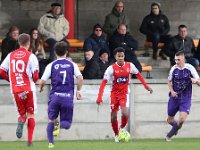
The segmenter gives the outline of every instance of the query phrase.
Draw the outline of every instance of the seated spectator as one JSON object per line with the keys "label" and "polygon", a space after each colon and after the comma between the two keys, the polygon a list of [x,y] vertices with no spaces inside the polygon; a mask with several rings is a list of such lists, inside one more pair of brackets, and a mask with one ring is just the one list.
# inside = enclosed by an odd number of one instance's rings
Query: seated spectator
{"label": "seated spectator", "polygon": [[34,29],[31,29],[30,34],[31,39],[30,43],[31,41],[30,46],[30,51],[35,54],[38,59],[38,61],[39,61],[46,58],[46,54],[45,53],[42,39],[40,38],[38,34],[38,30],[36,28],[32,28]]}
{"label": "seated spectator", "polygon": [[138,46],[138,42],[134,39],[126,29],[127,29],[125,24],[120,24],[117,30],[111,38],[109,42],[109,44],[111,56],[110,56],[112,60],[111,61],[115,60],[114,59],[114,49],[118,47],[123,47],[125,50],[125,61],[132,62],[140,72],[142,71],[142,67],[140,63],[137,58],[136,53],[135,55],[135,50]]}
{"label": "seated spectator", "polygon": [[2,56],[1,54],[1,62],[3,62],[3,61],[9,53],[19,48],[18,40],[19,32],[19,28],[16,26],[11,26],[8,33],[7,34],[5,39],[3,39],[1,47]]}
{"label": "seated spectator", "polygon": [[93,29],[93,33],[91,34],[89,38],[87,38],[84,42],[84,47],[83,45],[84,50],[91,49],[94,51],[94,58],[96,58],[98,60],[100,50],[103,49],[108,49],[108,45],[106,40],[102,33],[103,33],[102,28],[100,24],[95,24],[97,25],[94,25]]}
{"label": "seated spectator", "polygon": [[[146,35],[146,40],[152,42],[153,55],[152,57],[155,61],[157,58],[158,44],[159,42],[163,42],[165,43],[169,41],[171,37],[171,35],[168,35],[168,33],[170,29],[169,21],[167,17],[162,12],[160,8],[160,3],[155,2],[151,4],[151,11],[149,15],[148,15],[144,18],[140,27],[140,32]],[[160,57],[164,60],[168,59],[167,58],[164,54],[163,50],[161,50],[159,54]]]}
{"label": "seated spectator", "polygon": [[69,45],[68,41],[66,39],[67,34],[68,36],[69,30],[69,24],[65,17],[64,16],[61,11],[61,4],[57,3],[52,3],[54,4],[51,4],[52,9],[45,14],[41,17],[39,22],[38,29],[39,33],[43,36],[43,39],[47,42],[50,49],[50,58],[49,56],[50,61],[53,61],[55,57],[54,52],[54,47],[55,43],[59,41],[63,41],[67,43]]}
{"label": "seated spectator", "polygon": [[174,61],[175,53],[177,53],[179,51],[183,51],[185,55],[186,61],[188,63],[194,66],[194,67],[198,67],[199,66],[199,62],[198,59],[194,58],[195,50],[196,52],[195,47],[192,38],[188,36],[188,32],[187,27],[186,25],[180,25],[178,28],[178,35],[174,36],[165,46],[164,48],[166,55],[170,57],[170,62],[172,66],[175,65],[175,59]]}
{"label": "seated spectator", "polygon": [[101,77],[102,79],[105,71],[109,66],[110,65],[111,65],[110,61],[109,60],[109,54],[108,50],[104,49],[102,49],[99,54],[99,65],[101,72]]}
{"label": "seated spectator", "polygon": [[94,56],[93,58],[94,54],[93,50],[89,49],[87,51],[86,49],[84,53],[85,59],[85,66],[83,71],[82,72],[83,78],[86,79],[100,79],[101,77],[101,73],[99,65],[97,60],[95,58],[94,60]]}
{"label": "seated spectator", "polygon": [[44,71],[46,66],[49,62],[46,58],[46,55],[44,50],[43,41],[39,36],[38,34],[38,30],[36,28],[32,28],[34,29],[31,29],[30,33],[30,37],[31,39],[30,40],[31,44],[30,42],[30,46],[29,50],[36,55],[37,58],[39,63],[39,76],[41,77]]}
{"label": "seated spectator", "polygon": [[119,24],[125,24],[129,28],[128,23],[129,25],[127,16],[124,11],[124,4],[122,0],[118,0],[115,4],[110,14],[108,14],[105,18],[105,22],[103,27],[104,31],[107,35],[108,42],[110,38],[114,33],[116,31]]}

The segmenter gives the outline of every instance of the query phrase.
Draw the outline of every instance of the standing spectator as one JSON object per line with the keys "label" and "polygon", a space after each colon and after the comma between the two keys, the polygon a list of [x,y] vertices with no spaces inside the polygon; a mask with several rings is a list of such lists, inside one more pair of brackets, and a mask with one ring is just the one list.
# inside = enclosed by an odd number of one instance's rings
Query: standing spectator
{"label": "standing spectator", "polygon": [[38,30],[36,28],[32,28],[34,29],[31,29],[30,33],[31,41],[30,48],[29,50],[36,55],[37,58],[39,62],[39,69],[40,69],[39,73],[39,77],[41,77],[43,73],[45,68],[49,62],[46,58],[46,55],[44,50],[43,41],[39,36],[38,34]]}
{"label": "standing spectator", "polygon": [[100,24],[95,24],[97,25],[94,25],[93,29],[93,33],[91,34],[89,38],[87,38],[84,42],[84,47],[83,45],[84,50],[91,49],[94,51],[94,57],[97,58],[99,57],[99,53],[101,49],[108,49],[108,45],[106,40],[102,33],[103,33],[102,28]]}
{"label": "standing spectator", "polygon": [[[151,4],[151,11],[149,15],[148,15],[144,18],[140,27],[140,32],[146,35],[146,40],[152,42],[153,55],[153,59],[157,60],[158,43],[160,42],[164,42],[164,43],[168,42],[171,36],[167,34],[170,30],[170,27],[168,18],[162,12],[160,8],[160,3],[156,2],[155,2]],[[167,59],[162,49],[159,54],[160,57],[164,60],[166,60]]]}
{"label": "standing spectator", "polygon": [[127,32],[127,28],[125,24],[120,24],[117,29],[117,30],[110,39],[109,43],[111,54],[111,59],[114,59],[114,49],[118,47],[123,47],[125,50],[125,61],[132,62],[136,67],[139,71],[140,72],[142,71],[142,67],[140,63],[137,58],[136,53],[135,55],[135,50],[138,46],[138,42],[131,36],[129,32]]}
{"label": "standing spectator", "polygon": [[2,53],[1,58],[1,62],[3,62],[3,61],[9,53],[14,51],[15,50],[19,48],[18,40],[19,32],[19,28],[16,26],[11,26],[8,33],[7,34],[7,35],[5,39],[3,39],[1,47],[1,51]]}
{"label": "standing spectator", "polygon": [[111,62],[109,60],[109,54],[108,50],[104,49],[102,49],[99,54],[99,65],[101,72],[101,78],[103,78],[104,73],[106,69],[110,66]]}
{"label": "standing spectator", "polygon": [[[170,92],[169,94],[168,109],[168,116],[167,121],[172,127],[172,128],[168,133],[166,137],[166,141],[171,141],[172,136],[176,135],[186,120],[187,117],[190,111],[191,106],[192,88],[192,83],[194,83],[200,86],[200,81],[198,73],[192,65],[185,63],[184,51],[180,51],[175,54],[175,60],[176,64],[171,68],[168,78],[168,84]],[[175,116],[178,111],[179,111],[179,116],[177,121],[175,120]]]}
{"label": "standing spectator", "polygon": [[82,70],[83,78],[86,79],[100,79],[101,77],[101,73],[100,68],[98,62],[99,61],[94,58],[94,54],[93,50],[89,49],[84,52],[85,60],[85,66],[83,72]]}
{"label": "standing spectator", "polygon": [[39,24],[38,26],[38,30],[43,37],[46,42],[47,42],[50,49],[50,58],[49,56],[50,61],[53,61],[54,59],[54,47],[55,43],[59,41],[63,41],[67,43],[69,47],[69,44],[66,39],[67,34],[68,36],[69,30],[69,24],[65,17],[64,16],[61,11],[61,4],[57,3],[52,3],[51,6],[53,8],[40,18]]}
{"label": "standing spectator", "polygon": [[111,12],[111,13],[106,16],[105,21],[103,28],[105,32],[106,34],[107,32],[107,39],[109,40],[112,35],[113,35],[117,28],[119,24],[124,24],[128,27],[129,27],[128,24],[128,19],[125,13],[124,12],[124,4],[122,0],[118,0],[115,4]]}
{"label": "standing spectator", "polygon": [[168,43],[165,48],[164,48],[166,52],[165,53],[170,57],[170,61],[171,65],[174,65],[175,63],[174,57],[176,52],[181,51],[183,51],[185,55],[186,62],[197,68],[199,66],[199,62],[198,59],[194,58],[195,50],[196,52],[195,47],[192,38],[188,36],[188,30],[186,25],[179,25],[178,30],[178,35],[174,36]]}
{"label": "standing spectator", "polygon": [[[53,148],[54,146],[54,137],[52,136],[58,136],[60,129],[61,128],[65,129],[69,129],[71,126],[72,121],[73,117],[74,101],[73,103],[74,95],[74,75],[77,79],[77,87],[76,96],[77,100],[81,100],[81,90],[83,82],[83,78],[76,64],[66,59],[66,58],[68,51],[68,47],[65,42],[58,42],[55,46],[55,51],[57,58],[57,60],[51,63],[47,66],[45,71],[41,79],[39,86],[39,92],[43,92],[42,91],[45,84],[45,81],[51,78],[51,83],[52,87],[50,91],[48,106],[48,117],[49,121],[47,127],[47,135],[49,143],[49,148]],[[57,118],[60,113],[60,124],[57,120]]]}
{"label": "standing spectator", "polygon": [[[111,121],[112,128],[114,132],[115,136],[115,142],[119,142],[118,139],[119,130],[124,130],[125,127],[128,121],[128,117],[129,97],[129,89],[128,84],[129,86],[130,76],[131,74],[135,74],[136,76],[141,82],[144,86],[146,90],[150,91],[151,94],[153,91],[148,85],[138,70],[132,63],[126,62],[124,61],[125,55],[125,50],[121,47],[115,49],[114,53],[116,61],[116,63],[114,63],[110,66],[107,69],[104,75],[104,77],[101,83],[99,90],[98,96],[96,102],[99,106],[102,102],[102,99],[105,87],[107,83],[107,82],[112,81],[112,88],[111,92],[110,97]],[[121,124],[119,128],[118,127],[118,119],[117,115],[120,107],[121,111]]]}
{"label": "standing spectator", "polygon": [[[38,75],[39,70],[38,61],[35,55],[28,51],[30,46],[30,36],[27,34],[22,33],[24,34],[19,35],[18,41],[20,46],[20,48],[8,54],[4,61],[2,63],[0,67],[0,75],[5,79],[10,82],[11,90],[12,93],[15,100],[15,104],[17,108],[19,114],[18,121],[18,125],[16,130],[16,134],[18,138],[22,137],[23,129],[24,123],[25,125],[26,120],[28,120],[27,127],[28,131],[28,135],[27,146],[32,146],[32,138],[34,130],[35,124],[34,114],[37,112],[37,108],[36,89],[35,84],[39,77],[39,73]],[[9,72],[9,77],[7,74],[8,70]]]}

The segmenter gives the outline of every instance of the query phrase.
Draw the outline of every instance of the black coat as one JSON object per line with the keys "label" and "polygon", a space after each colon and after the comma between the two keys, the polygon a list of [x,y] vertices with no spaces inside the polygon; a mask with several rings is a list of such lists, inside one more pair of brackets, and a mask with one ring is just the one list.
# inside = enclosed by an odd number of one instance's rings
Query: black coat
{"label": "black coat", "polygon": [[101,73],[99,65],[96,59],[94,59],[94,56],[91,60],[87,61],[86,60],[86,64],[83,71],[82,72],[83,78],[86,79],[100,79],[101,77]]}
{"label": "black coat", "polygon": [[3,61],[9,53],[14,51],[15,50],[19,48],[19,45],[17,40],[14,40],[8,37],[4,39],[3,39],[1,47],[2,56],[1,57],[1,62],[3,62]]}
{"label": "black coat", "polygon": [[167,35],[170,29],[169,21],[167,17],[160,11],[159,15],[155,15],[151,13],[144,18],[140,27],[140,32],[148,36],[149,35],[151,35],[155,33],[159,33],[161,35]]}

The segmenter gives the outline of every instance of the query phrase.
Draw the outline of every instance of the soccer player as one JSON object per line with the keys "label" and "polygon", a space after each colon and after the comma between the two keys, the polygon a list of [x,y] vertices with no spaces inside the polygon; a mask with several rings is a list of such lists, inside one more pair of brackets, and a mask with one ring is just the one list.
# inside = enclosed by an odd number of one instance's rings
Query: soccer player
{"label": "soccer player", "polygon": [[[82,86],[83,82],[83,78],[81,73],[77,65],[71,61],[67,60],[66,58],[68,51],[68,45],[64,42],[58,42],[55,46],[55,51],[57,59],[48,65],[47,66],[43,75],[40,81],[39,88],[39,92],[41,92],[42,91],[46,80],[50,78],[51,78],[51,83],[52,87],[50,91],[48,106],[48,115],[49,121],[47,127],[47,133],[49,144],[49,148],[53,148],[54,146],[54,136],[57,136],[59,132],[59,128],[68,129],[70,128],[72,122],[73,114],[73,109],[74,105],[73,101],[74,93],[74,75],[77,79],[77,87],[76,96],[77,100],[81,100],[81,93],[80,93]],[[57,118],[59,114],[60,112],[60,123],[58,123]]]}
{"label": "soccer player", "polygon": [[128,96],[129,90],[128,85],[130,80],[130,76],[131,74],[135,74],[136,76],[141,82],[144,86],[146,90],[150,91],[151,94],[153,91],[147,84],[141,74],[136,67],[132,63],[124,61],[125,56],[125,52],[124,48],[120,47],[119,47],[114,50],[114,54],[116,61],[117,62],[108,67],[106,71],[105,72],[102,82],[100,86],[98,96],[96,102],[99,106],[102,102],[102,98],[105,86],[108,81],[112,81],[113,84],[110,97],[111,99],[110,105],[111,109],[111,120],[112,128],[114,132],[115,136],[115,142],[119,142],[118,139],[119,130],[118,126],[117,113],[119,109],[119,105],[121,109],[121,121],[120,130],[122,130],[123,131],[128,121],[128,116],[129,94]]}
{"label": "soccer player", "polygon": [[[185,63],[185,59],[184,52],[180,51],[175,54],[175,60],[176,64],[172,67],[169,73],[168,80],[168,84],[170,92],[169,94],[168,109],[168,116],[167,121],[172,127],[172,128],[169,132],[166,137],[166,141],[171,141],[172,136],[176,135],[178,131],[182,126],[186,119],[190,111],[191,104],[192,88],[192,83],[195,83],[200,86],[200,81],[199,76],[197,72],[193,66],[187,63]],[[177,121],[173,118],[179,110],[179,117]]]}
{"label": "soccer player", "polygon": [[[10,82],[11,90],[12,93],[15,100],[16,106],[19,114],[18,121],[18,125],[16,130],[16,134],[18,138],[22,137],[23,128],[24,124],[28,118],[27,128],[28,130],[28,141],[27,146],[32,146],[32,138],[34,130],[35,124],[34,114],[37,112],[37,108],[36,89],[35,84],[39,77],[38,71],[39,69],[38,65],[38,61],[35,55],[28,51],[30,44],[30,37],[28,34],[22,33],[24,34],[19,35],[18,40],[20,47],[20,48],[8,54],[4,61],[2,63],[0,67],[0,75],[5,79]],[[9,75],[6,73],[9,72]]]}

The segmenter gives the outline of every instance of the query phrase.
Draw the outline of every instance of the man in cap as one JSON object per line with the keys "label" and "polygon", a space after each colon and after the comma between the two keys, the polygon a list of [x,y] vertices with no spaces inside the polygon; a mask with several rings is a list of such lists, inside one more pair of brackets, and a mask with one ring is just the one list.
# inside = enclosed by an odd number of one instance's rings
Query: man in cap
{"label": "man in cap", "polygon": [[67,34],[68,36],[69,30],[69,24],[65,17],[64,16],[61,11],[61,4],[59,3],[52,3],[51,6],[51,10],[49,11],[41,17],[39,22],[38,29],[38,30],[48,44],[50,51],[50,58],[49,56],[50,61],[53,61],[54,59],[54,47],[55,43],[59,41],[63,41],[67,43],[69,46],[69,44],[66,39]]}

